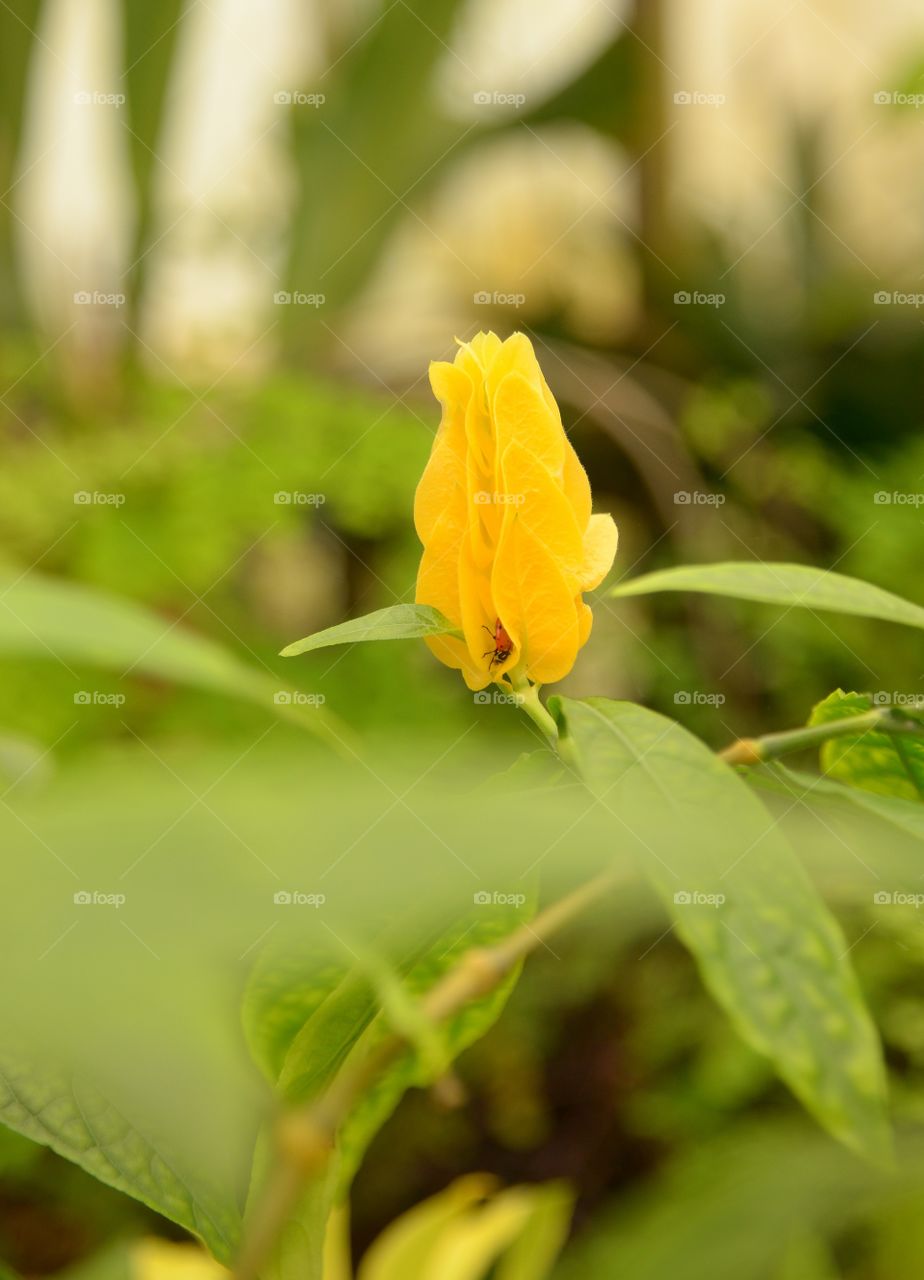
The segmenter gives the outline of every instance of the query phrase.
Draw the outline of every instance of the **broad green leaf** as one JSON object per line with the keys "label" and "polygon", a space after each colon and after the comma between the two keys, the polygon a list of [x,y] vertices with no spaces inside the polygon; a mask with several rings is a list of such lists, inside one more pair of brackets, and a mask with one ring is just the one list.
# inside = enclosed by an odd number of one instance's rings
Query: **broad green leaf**
{"label": "broad green leaf", "polygon": [[772,819],[741,778],[680,725],[636,705],[600,699],[553,699],[551,705],[561,717],[578,768],[598,801],[612,815],[616,840],[633,848],[672,917],[677,934],[695,956],[706,985],[751,1046],[768,1056],[798,1097],[839,1139],[879,1159],[890,1149],[885,1106],[885,1076],[878,1036],[861,998],[839,928]]}
{"label": "broad green leaf", "polygon": [[[342,1138],[343,1176],[351,1177],[374,1134],[392,1112],[407,1088],[428,1086],[434,1079],[418,1053],[409,1051],[395,1062],[374,1088],[367,1092],[344,1127]],[[438,941],[405,975],[406,988],[413,995],[422,996],[473,947],[490,945],[508,935],[530,910],[526,908],[480,908],[476,917],[455,928]],[[518,968],[492,993],[470,1003],[443,1025],[444,1049],[448,1059],[452,1060],[487,1031],[498,1018],[519,976]],[[362,1057],[392,1031],[380,1016],[372,1022],[352,1052]],[[303,1039],[294,1050],[303,1054],[311,1048]]]}
{"label": "broad green leaf", "polygon": [[658,571],[619,583],[610,590],[609,595],[620,597],[668,591],[687,591],[718,595],[773,604],[856,615],[924,628],[924,608],[873,585],[835,572],[797,564],[758,562],[728,562],[716,564],[681,566]]}
{"label": "broad green leaf", "polygon": [[[868,730],[860,734],[833,739],[823,744],[821,751],[821,762],[825,773],[851,786],[886,796],[894,796],[909,800],[921,800],[924,796],[924,734],[919,738],[912,734],[890,734],[876,730]],[[824,724],[872,710],[875,704],[872,695],[837,690],[814,708],[810,721],[811,725]]]}
{"label": "broad green leaf", "polygon": [[199,1178],[195,1169],[180,1170],[153,1134],[143,1134],[93,1086],[66,1075],[40,1069],[32,1062],[17,1059],[7,1046],[0,1061],[0,1121],[26,1137],[47,1146],[76,1163],[103,1182],[139,1200],[200,1236],[217,1258],[228,1262],[235,1246],[240,1217],[238,1207],[228,1195]]}
{"label": "broad green leaf", "polygon": [[[355,1058],[362,1058],[394,1031],[379,1008],[376,992],[365,973],[349,966],[342,947],[291,952],[284,946],[269,948],[255,966],[244,1004],[245,1029],[253,1051],[283,1099],[297,1105],[319,1096],[341,1068]],[[268,1273],[268,1280],[313,1280],[320,1275],[325,1226],[331,1207],[347,1188],[368,1145],[409,1087],[431,1084],[439,1068],[433,1058],[450,1061],[487,1030],[498,1017],[519,973],[515,972],[494,992],[474,1002],[433,1032],[439,1035],[440,1054],[410,1049],[396,1059],[361,1099],[342,1127],[334,1163],[328,1175],[305,1189],[294,1220]],[[421,996],[472,947],[490,943],[508,934],[522,916],[521,910],[492,909],[436,938],[400,963],[405,999]],[[247,1212],[259,1205],[272,1160],[268,1133],[263,1133],[258,1149]]]}
{"label": "broad green leaf", "polygon": [[388,607],[332,627],[295,642],[283,649],[280,656],[291,657],[313,650],[340,644],[351,644],[357,642],[416,638],[445,634],[460,635],[458,628],[430,605],[403,604]]}
{"label": "broad green leaf", "polygon": [[0,652],[54,660],[65,666],[88,664],[105,668],[126,677],[134,673],[178,682],[258,704],[265,710],[291,720],[329,740],[338,740],[331,730],[336,721],[320,706],[302,704],[291,691],[279,689],[280,681],[267,672],[255,670],[224,647],[129,600],[73,582],[55,579],[34,572],[18,575],[8,570],[0,572]]}
{"label": "broad green leaf", "polygon": [[[375,989],[363,972],[351,967],[343,949],[332,946],[325,955],[320,948],[293,953],[284,946],[269,949],[255,967],[245,999],[245,1028],[253,1051],[284,1099],[299,1104],[318,1095],[352,1054],[363,1056],[393,1029],[380,1011]],[[393,965],[401,972],[407,998],[423,995],[471,947],[489,944],[507,935],[523,916],[526,908],[479,908],[477,915],[432,940]],[[344,1177],[349,1179],[372,1135],[388,1116],[407,1087],[433,1081],[419,1055],[408,1050],[362,1100],[346,1124],[342,1136]],[[511,978],[493,993],[469,1005],[443,1027],[445,1052],[451,1059],[488,1029],[500,1012],[516,979]]]}

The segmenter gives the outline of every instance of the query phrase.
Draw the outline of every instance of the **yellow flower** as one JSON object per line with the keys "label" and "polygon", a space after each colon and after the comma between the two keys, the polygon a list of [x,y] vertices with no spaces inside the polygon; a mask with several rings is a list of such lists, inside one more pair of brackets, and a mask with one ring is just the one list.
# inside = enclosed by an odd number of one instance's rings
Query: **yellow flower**
{"label": "yellow flower", "polygon": [[597,586],[608,573],[616,553],[617,529],[610,515],[592,515],[589,481],[562,427],[559,411],[541,372],[529,339],[517,332],[503,342],[493,333],[480,333],[469,343],[461,344],[454,363],[435,362],[430,365],[430,384],[443,409],[442,420],[415,498],[415,524],[424,549],[417,580],[416,602],[436,607],[462,631],[464,638],[439,636],[426,639],[433,653],[446,665],[460,669],[470,689],[478,690],[507,673],[544,685],[566,676],[591,631],[592,615],[581,594]]}

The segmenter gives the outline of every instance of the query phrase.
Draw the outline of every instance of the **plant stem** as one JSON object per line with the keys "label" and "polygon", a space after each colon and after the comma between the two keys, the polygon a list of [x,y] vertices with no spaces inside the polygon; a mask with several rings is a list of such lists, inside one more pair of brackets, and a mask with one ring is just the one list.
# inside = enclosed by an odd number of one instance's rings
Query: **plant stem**
{"label": "plant stem", "polygon": [[[395,1059],[412,1046],[405,1036],[396,1033],[384,1040],[367,1056],[339,1073],[318,1100],[287,1112],[278,1125],[276,1137],[276,1161],[264,1197],[251,1221],[234,1274],[234,1280],[258,1280],[309,1183],[327,1173],[339,1129],[363,1094]],[[457,965],[442,977],[421,1000],[421,1010],[434,1024],[447,1020],[470,1002],[492,993],[515,967],[553,934],[582,913],[618,881],[616,873],[610,869],[541,911],[535,918],[492,946],[472,949],[464,954]],[[543,713],[554,726],[552,718],[542,707]]]}
{"label": "plant stem", "polygon": [[740,739],[718,753],[720,758],[730,764],[753,765],[797,751],[814,747],[833,738],[862,735],[874,731],[896,734],[924,735],[924,724],[903,714],[900,710],[889,707],[883,707],[829,722],[765,735],[760,737]]}
{"label": "plant stem", "polygon": [[533,684],[525,677],[518,679],[515,675],[511,675],[511,683],[519,704],[525,712],[541,730],[553,748],[557,749],[559,741],[559,731],[556,722],[539,699],[539,684]]}

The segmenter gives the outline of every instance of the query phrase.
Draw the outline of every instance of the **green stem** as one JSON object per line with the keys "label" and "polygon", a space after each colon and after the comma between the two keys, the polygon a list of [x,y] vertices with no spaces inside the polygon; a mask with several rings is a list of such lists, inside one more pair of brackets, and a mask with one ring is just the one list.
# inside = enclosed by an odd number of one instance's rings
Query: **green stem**
{"label": "green stem", "polygon": [[557,750],[559,745],[559,732],[557,723],[539,699],[539,684],[533,684],[525,677],[519,678],[512,672],[510,681],[518,700],[519,705],[540,729],[553,748]]}
{"label": "green stem", "polygon": [[752,765],[777,758],[786,754],[815,747],[830,739],[846,736],[857,736],[873,731],[896,734],[924,735],[924,724],[902,714],[900,710],[884,707],[830,722],[765,735],[760,737],[740,739],[720,752],[718,757],[731,764]]}

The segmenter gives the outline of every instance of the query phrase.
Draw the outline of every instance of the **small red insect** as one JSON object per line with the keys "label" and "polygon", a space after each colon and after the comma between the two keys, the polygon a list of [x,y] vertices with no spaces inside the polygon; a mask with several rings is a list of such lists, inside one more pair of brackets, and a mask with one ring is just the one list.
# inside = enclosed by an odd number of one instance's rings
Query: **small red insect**
{"label": "small red insect", "polygon": [[500,666],[509,658],[513,648],[513,644],[500,619],[496,618],[493,634],[488,624],[483,624],[483,628],[491,635],[494,647],[484,653],[483,657],[491,654],[491,661],[489,665],[489,669],[495,665]]}

